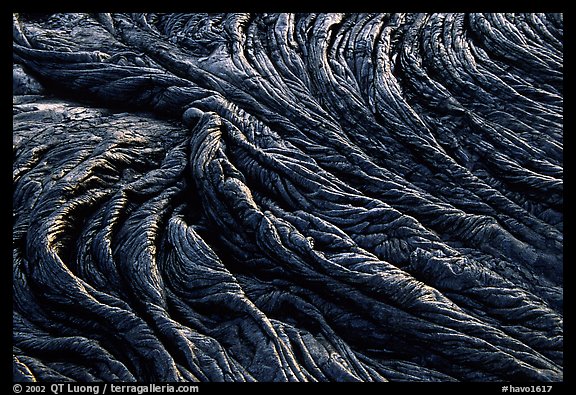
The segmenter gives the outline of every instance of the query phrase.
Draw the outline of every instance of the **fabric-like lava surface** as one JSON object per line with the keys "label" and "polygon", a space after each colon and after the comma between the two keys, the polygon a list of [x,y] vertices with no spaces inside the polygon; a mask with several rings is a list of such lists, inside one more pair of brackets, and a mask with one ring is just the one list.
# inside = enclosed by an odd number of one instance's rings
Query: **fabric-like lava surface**
{"label": "fabric-like lava surface", "polygon": [[13,14],[13,381],[563,381],[563,18],[560,14]]}

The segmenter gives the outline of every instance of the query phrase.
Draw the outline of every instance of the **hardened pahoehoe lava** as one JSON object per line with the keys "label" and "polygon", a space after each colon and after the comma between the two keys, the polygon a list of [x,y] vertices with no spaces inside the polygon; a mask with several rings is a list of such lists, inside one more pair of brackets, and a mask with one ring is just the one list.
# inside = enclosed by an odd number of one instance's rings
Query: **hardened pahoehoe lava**
{"label": "hardened pahoehoe lava", "polygon": [[563,381],[563,15],[558,14],[13,14],[13,378],[17,381]]}

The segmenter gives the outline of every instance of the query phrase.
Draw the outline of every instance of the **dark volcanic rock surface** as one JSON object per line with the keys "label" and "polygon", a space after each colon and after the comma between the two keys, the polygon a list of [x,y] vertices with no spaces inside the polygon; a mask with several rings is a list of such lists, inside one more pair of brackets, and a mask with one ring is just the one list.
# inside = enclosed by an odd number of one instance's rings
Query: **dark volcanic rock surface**
{"label": "dark volcanic rock surface", "polygon": [[561,381],[563,377],[563,122],[563,16],[559,14],[74,14],[13,15],[13,376],[15,381],[516,381]]}

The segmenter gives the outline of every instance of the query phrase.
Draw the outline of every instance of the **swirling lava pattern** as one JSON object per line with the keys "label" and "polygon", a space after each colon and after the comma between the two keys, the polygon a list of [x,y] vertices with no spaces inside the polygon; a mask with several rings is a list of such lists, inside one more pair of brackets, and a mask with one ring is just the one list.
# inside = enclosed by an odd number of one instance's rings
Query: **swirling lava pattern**
{"label": "swirling lava pattern", "polygon": [[561,381],[563,377],[563,18],[562,14],[15,14],[13,18],[14,98],[13,137],[13,380],[144,381]]}

